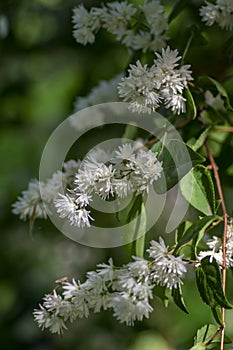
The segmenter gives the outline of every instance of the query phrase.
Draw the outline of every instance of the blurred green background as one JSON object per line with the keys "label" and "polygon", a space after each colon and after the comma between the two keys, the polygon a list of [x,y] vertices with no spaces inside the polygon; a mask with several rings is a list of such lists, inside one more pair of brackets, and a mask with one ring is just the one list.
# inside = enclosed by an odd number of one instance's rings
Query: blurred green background
{"label": "blurred green background", "polygon": [[[73,242],[56,230],[50,222],[41,220],[36,221],[32,239],[29,235],[28,223],[24,223],[11,213],[11,205],[26,187],[30,179],[38,177],[40,158],[47,139],[59,123],[71,114],[76,96],[85,96],[100,80],[109,79],[125,69],[131,57],[126,49],[117,44],[109,34],[101,32],[94,45],[85,47],[77,44],[72,36],[72,8],[83,2],[70,0],[8,0],[0,2],[0,15],[5,15],[9,22],[9,34],[0,40],[0,170],[0,212],[1,226],[0,263],[0,349],[19,350],[87,350],[101,350],[105,349],[118,350],[175,350],[184,350],[190,347],[197,328],[212,320],[209,309],[202,304],[191,279],[187,282],[184,292],[186,303],[192,314],[186,316],[172,304],[166,309],[156,297],[153,302],[154,311],[149,320],[137,324],[132,328],[119,324],[107,311],[73,323],[63,337],[40,331],[33,320],[32,313],[44,295],[53,289],[55,280],[64,276],[83,279],[87,271],[95,269],[96,264],[104,261],[112,255],[118,264],[128,261],[127,252],[124,247],[104,250],[85,247]],[[206,61],[196,53],[196,71],[203,70],[207,67]],[[233,335],[233,312],[228,312],[228,334]],[[99,1],[83,1],[86,6],[99,4]],[[232,200],[232,188],[228,182],[228,198]],[[178,49],[184,46],[176,42]],[[201,60],[206,63],[198,65]],[[179,27],[174,26],[174,32]],[[216,73],[221,74],[221,69]],[[231,277],[229,284],[233,282]]]}

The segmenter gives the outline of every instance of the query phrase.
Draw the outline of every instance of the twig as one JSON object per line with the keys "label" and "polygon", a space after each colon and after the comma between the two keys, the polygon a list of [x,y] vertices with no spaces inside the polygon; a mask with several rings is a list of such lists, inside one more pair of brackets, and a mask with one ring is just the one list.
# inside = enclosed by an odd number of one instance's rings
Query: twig
{"label": "twig", "polygon": [[[222,285],[224,293],[225,293],[226,287],[226,252],[227,230],[227,222],[228,216],[222,190],[222,188],[220,180],[218,171],[218,167],[214,159],[209,146],[208,141],[206,141],[205,144],[208,155],[213,171],[219,196],[221,201],[222,213],[223,211],[224,227],[223,239],[222,248],[223,256],[222,277]],[[220,350],[224,350],[224,344],[225,322],[225,310],[226,309],[222,308],[222,318],[223,326],[221,332],[221,337]]]}
{"label": "twig", "polygon": [[233,127],[231,126],[214,126],[213,130],[217,130],[223,132],[233,132]]}
{"label": "twig", "polygon": [[216,331],[212,337],[211,337],[209,341],[205,343],[205,346],[207,346],[211,344],[211,343],[220,332],[222,332],[223,328],[223,326],[220,326]]}

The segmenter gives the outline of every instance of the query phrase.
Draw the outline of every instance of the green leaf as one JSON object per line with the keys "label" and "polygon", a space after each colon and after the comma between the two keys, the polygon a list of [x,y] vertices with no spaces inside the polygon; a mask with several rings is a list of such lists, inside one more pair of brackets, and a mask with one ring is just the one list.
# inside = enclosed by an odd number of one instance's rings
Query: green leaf
{"label": "green leaf", "polygon": [[184,143],[180,141],[176,140],[171,140],[163,149],[158,156],[158,160],[163,162],[163,173],[166,181],[164,181],[164,178],[161,178],[155,182],[154,186],[157,193],[163,193],[170,189],[178,183],[191,169],[195,165],[205,161],[205,158],[201,156],[201,155],[194,151]]}
{"label": "green leaf", "polygon": [[219,267],[215,259],[210,263],[210,258],[211,257],[207,256],[201,260],[201,265],[196,270],[196,281],[199,293],[204,303],[206,303],[211,309],[214,317],[217,322],[222,326],[222,319],[220,307],[231,309],[232,305],[228,302],[224,294],[222,287],[222,281]]}
{"label": "green leaf", "polygon": [[145,238],[146,231],[147,225],[147,220],[145,207],[143,203],[142,202],[142,207],[140,216],[137,218],[135,227],[134,231],[134,235],[138,237],[136,241],[135,242],[135,255],[142,258],[144,256]]}
{"label": "green leaf", "polygon": [[199,167],[195,167],[182,178],[180,182],[180,186],[181,192],[184,197],[193,207],[206,215],[208,215],[212,214],[212,212],[210,204],[208,198],[207,191],[204,186],[203,177],[203,176],[207,176],[203,170],[204,169]]}
{"label": "green leaf", "polygon": [[[196,335],[194,343],[196,345],[200,343],[205,343],[209,342],[219,329],[219,326],[211,324],[207,324],[209,325],[205,325],[197,331],[197,335]],[[214,338],[211,342],[211,344],[207,346],[209,350],[211,348],[210,345],[213,344],[215,347],[219,342],[220,344],[221,338],[220,332],[221,333],[220,331]],[[229,344],[231,343],[231,339],[226,336],[225,335],[224,342],[225,344]]]}
{"label": "green leaf", "polygon": [[180,239],[175,248],[174,253],[175,254],[177,253],[178,249],[199,235],[199,240],[203,235],[208,226],[212,224],[212,222],[213,222],[219,218],[218,216],[214,215],[212,216],[207,216],[198,220],[194,223],[188,229]]}
{"label": "green leaf", "polygon": [[187,0],[178,0],[175,4],[168,18],[168,22],[170,23],[173,19],[177,17],[184,8],[188,5],[189,1]]}
{"label": "green leaf", "polygon": [[193,239],[191,247],[191,259],[196,260],[197,258],[197,248],[200,241],[204,235],[205,231],[217,218],[221,219],[223,218],[216,216],[212,216],[214,217],[209,217],[209,221],[208,219],[206,223],[202,219],[202,223],[201,225],[199,224],[196,226],[194,226],[194,230],[198,233],[193,237]]}
{"label": "green leaf", "polygon": [[[134,195],[132,200],[125,210],[119,212],[119,218],[125,225],[127,222],[127,230],[128,231],[124,230],[124,236],[127,242],[128,241],[133,242],[129,244],[127,246],[129,250],[130,255],[136,255],[136,243],[135,241],[140,234],[140,230],[142,231],[145,223],[145,219],[144,214],[145,214],[144,205],[141,193],[140,195]],[[142,215],[139,215],[143,212],[141,211],[144,211]],[[138,248],[140,244],[138,242]]]}
{"label": "green leaf", "polygon": [[208,76],[200,76],[198,79],[198,85],[204,89],[210,91],[216,95],[219,93],[222,97],[224,101],[225,108],[231,111],[233,111],[233,109],[230,103],[230,101],[227,92],[221,83],[220,83],[214,79]]}
{"label": "green leaf", "polygon": [[217,305],[217,303],[214,297],[214,294],[211,287],[208,284],[207,280],[206,275],[201,266],[196,269],[196,281],[199,293],[204,303],[211,307],[213,310]]}
{"label": "green leaf", "polygon": [[181,310],[188,314],[189,314],[185,305],[182,293],[181,285],[179,283],[177,288],[173,288],[172,291],[172,296],[175,303]]}
{"label": "green leaf", "polygon": [[233,308],[232,306],[227,300],[224,294],[224,292],[222,288],[222,280],[220,271],[219,266],[216,260],[213,258],[212,262],[210,262],[210,258],[207,256],[201,260],[201,267],[206,276],[207,282],[212,289],[214,296],[215,299],[218,305],[224,308],[231,309]]}
{"label": "green leaf", "polygon": [[129,237],[129,235],[132,242],[130,245],[131,255],[135,255],[139,257],[143,257],[144,254],[145,236],[147,229],[147,219],[145,207],[141,195],[139,195],[134,198],[133,203],[129,211],[127,218],[127,232],[125,232],[125,236]]}
{"label": "green leaf", "polygon": [[130,222],[132,220],[141,213],[143,200],[142,199],[142,195],[138,195],[136,196],[135,196],[132,202],[132,205],[129,211],[127,218],[127,222]]}
{"label": "green leaf", "polygon": [[161,154],[164,149],[167,136],[167,132],[165,132],[162,138],[151,147],[151,151],[155,153],[158,153],[158,157]]}
{"label": "green leaf", "polygon": [[133,124],[128,124],[126,127],[123,135],[122,138],[123,139],[127,139],[125,141],[123,140],[123,143],[126,142],[128,142],[128,140],[134,140],[136,137],[138,133],[138,129],[137,125]]}
{"label": "green leaf", "polygon": [[177,244],[187,230],[192,224],[192,223],[188,221],[185,221],[181,223],[178,227],[178,228],[175,233],[175,244]]}
{"label": "green leaf", "polygon": [[167,307],[169,302],[169,299],[167,295],[166,296],[167,288],[165,286],[161,286],[157,285],[153,288],[153,294],[159,298],[163,303],[165,307]]}
{"label": "green leaf", "polygon": [[210,204],[212,212],[215,213],[217,212],[216,207],[216,201],[215,188],[210,171],[206,169],[207,168],[202,165],[197,165],[196,168],[197,169],[201,172],[202,172],[202,183],[205,189],[209,204]]}
{"label": "green leaf", "polygon": [[184,96],[186,99],[186,111],[185,115],[189,121],[190,120],[195,119],[197,115],[196,105],[192,95],[189,89],[187,87],[184,92]]}
{"label": "green leaf", "polygon": [[200,149],[204,144],[208,136],[209,132],[211,129],[211,127],[209,127],[205,129],[198,138],[195,142],[191,147],[194,151],[198,151],[198,149]]}
{"label": "green leaf", "polygon": [[217,306],[216,307],[211,309],[213,315],[215,320],[216,320],[216,321],[220,326],[224,326],[222,318],[221,307]]}
{"label": "green leaf", "polygon": [[196,345],[195,345],[191,348],[189,349],[192,350],[205,350],[206,348],[205,344],[204,343],[200,343]]}

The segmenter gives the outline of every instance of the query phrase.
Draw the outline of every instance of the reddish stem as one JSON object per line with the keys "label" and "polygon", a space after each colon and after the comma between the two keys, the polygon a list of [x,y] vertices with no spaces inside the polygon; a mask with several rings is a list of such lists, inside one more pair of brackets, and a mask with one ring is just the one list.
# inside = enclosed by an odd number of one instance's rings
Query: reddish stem
{"label": "reddish stem", "polygon": [[[221,205],[223,214],[224,224],[223,240],[222,247],[223,256],[222,277],[222,285],[224,293],[225,293],[226,287],[226,254],[227,232],[227,222],[228,216],[222,190],[222,188],[220,180],[218,171],[218,167],[214,159],[209,146],[208,141],[206,141],[205,145],[214,175],[218,192],[221,201]],[[225,310],[226,309],[222,308],[222,320],[224,327],[222,327],[221,335],[221,339],[220,350],[224,350],[224,343],[225,321]]]}

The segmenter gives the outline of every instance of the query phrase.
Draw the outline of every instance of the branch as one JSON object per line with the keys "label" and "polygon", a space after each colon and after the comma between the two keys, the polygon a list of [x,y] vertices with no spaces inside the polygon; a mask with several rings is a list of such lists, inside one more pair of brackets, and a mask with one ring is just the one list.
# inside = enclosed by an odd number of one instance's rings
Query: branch
{"label": "branch", "polygon": [[[222,277],[222,285],[224,293],[225,293],[226,287],[226,252],[227,230],[227,222],[228,216],[222,190],[222,188],[220,180],[218,171],[218,167],[214,159],[209,146],[208,141],[206,141],[205,144],[208,155],[214,175],[218,192],[221,201],[222,213],[223,211],[224,227],[223,239],[222,248],[223,256]],[[222,320],[224,327],[222,328],[221,335],[221,341],[220,350],[224,350],[224,343],[225,321],[225,310],[226,309],[222,308]]]}

